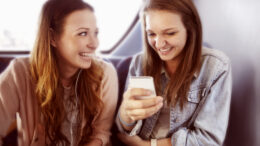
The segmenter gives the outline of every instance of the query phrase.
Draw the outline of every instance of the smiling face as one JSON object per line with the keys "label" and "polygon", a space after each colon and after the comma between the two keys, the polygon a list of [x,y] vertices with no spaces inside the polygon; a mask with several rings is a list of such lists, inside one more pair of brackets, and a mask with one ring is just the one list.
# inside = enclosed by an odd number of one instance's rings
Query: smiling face
{"label": "smiling face", "polygon": [[87,9],[79,10],[73,12],[67,16],[64,22],[63,29],[62,33],[60,35],[56,35],[54,40],[51,44],[56,48],[56,52],[58,59],[58,64],[61,71],[69,71],[76,72],[80,68],[86,69],[90,67],[92,58],[99,43],[97,36],[98,32],[96,21],[96,18],[93,12]]}
{"label": "smiling face", "polygon": [[180,55],[186,43],[187,38],[187,34],[186,29],[182,22],[181,17],[179,14],[167,11],[159,10],[150,10],[146,12],[145,13],[145,19],[146,29],[147,39],[149,43],[149,44],[157,53],[163,61],[170,62],[180,60],[181,56],[182,55]]}

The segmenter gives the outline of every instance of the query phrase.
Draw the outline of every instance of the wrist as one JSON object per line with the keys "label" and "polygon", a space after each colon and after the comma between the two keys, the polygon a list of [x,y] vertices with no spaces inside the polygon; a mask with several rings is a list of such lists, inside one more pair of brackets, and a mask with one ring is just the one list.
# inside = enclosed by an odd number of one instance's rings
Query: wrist
{"label": "wrist", "polygon": [[151,146],[157,146],[157,139],[151,139]]}
{"label": "wrist", "polygon": [[136,123],[136,121],[132,120],[132,119],[127,117],[126,115],[121,113],[120,111],[118,114],[118,118],[121,124],[122,124],[127,127],[131,127],[135,125]]}
{"label": "wrist", "polygon": [[124,110],[124,107],[121,107],[119,112],[121,120],[122,120],[127,123],[135,123],[136,121],[132,119],[127,115],[126,110]]}
{"label": "wrist", "polygon": [[151,146],[151,142],[149,140],[145,140],[143,144],[143,146]]}

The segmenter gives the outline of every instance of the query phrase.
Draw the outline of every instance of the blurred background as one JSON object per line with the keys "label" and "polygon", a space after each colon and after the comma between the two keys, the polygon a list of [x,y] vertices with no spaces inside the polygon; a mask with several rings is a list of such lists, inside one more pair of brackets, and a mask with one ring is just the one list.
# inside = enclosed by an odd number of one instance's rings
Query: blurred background
{"label": "blurred background", "polygon": [[[34,40],[36,35],[38,19],[43,3],[47,0],[23,0],[25,1],[17,0],[1,0],[0,3],[0,51],[29,51],[32,49]],[[142,1],[140,0],[89,0],[84,0],[89,3],[94,7],[97,18],[99,30],[99,35],[100,43],[99,50],[108,50],[114,46],[120,39],[130,26],[137,14]]]}
{"label": "blurred background", "polygon": [[[203,35],[204,45],[212,48],[221,50],[227,54],[231,59],[233,75],[233,87],[231,109],[229,125],[224,146],[260,146],[260,67],[259,63],[260,55],[260,0],[194,0],[202,20],[203,28]],[[138,13],[142,0],[85,0],[94,6],[100,31],[99,35],[100,43],[98,51],[101,55],[117,58],[126,58],[135,54],[142,50],[141,26],[139,20]],[[39,13],[45,0],[0,0],[0,67],[7,65],[3,61],[6,56],[15,56],[18,54],[28,55],[32,48],[36,32]]]}

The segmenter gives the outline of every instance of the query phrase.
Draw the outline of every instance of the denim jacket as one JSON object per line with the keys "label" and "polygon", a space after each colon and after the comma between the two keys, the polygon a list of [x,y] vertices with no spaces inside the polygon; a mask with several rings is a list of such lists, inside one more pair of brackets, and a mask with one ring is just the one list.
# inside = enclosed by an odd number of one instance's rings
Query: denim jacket
{"label": "denim jacket", "polygon": [[[175,146],[195,146],[200,145],[205,146],[218,145],[222,145],[224,140],[228,124],[232,86],[232,81],[230,61],[226,55],[220,51],[215,49],[204,48],[202,49],[201,64],[201,69],[195,74],[188,93],[188,101],[185,105],[182,110],[178,104],[175,107],[171,106],[170,111],[170,127],[167,138],[171,138],[171,144]],[[142,138],[147,140],[151,139],[151,135],[161,111],[158,111],[157,113],[147,119],[138,121],[137,123],[130,133],[130,135],[138,135]],[[130,66],[128,76],[139,76],[143,75],[142,70],[142,54],[137,54],[133,59]],[[162,86],[165,86],[169,80],[166,75],[162,71]],[[117,127],[123,132],[123,129],[117,120]],[[128,80],[125,85],[128,85]]]}

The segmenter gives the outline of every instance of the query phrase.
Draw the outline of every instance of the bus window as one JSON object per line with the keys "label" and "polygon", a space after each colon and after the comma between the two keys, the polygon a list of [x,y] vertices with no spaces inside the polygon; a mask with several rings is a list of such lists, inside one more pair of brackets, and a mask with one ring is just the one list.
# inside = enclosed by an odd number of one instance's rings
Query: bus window
{"label": "bus window", "polygon": [[[46,0],[27,0],[26,2],[18,0],[10,0],[6,1],[0,1],[0,16],[1,20],[0,27],[0,52],[6,51],[10,52],[15,51],[29,51],[32,49],[36,34],[37,28],[38,18],[41,8],[43,4]],[[99,28],[99,35],[100,45],[98,50],[108,50],[116,44],[117,42],[123,35],[130,25],[134,18],[137,14],[142,1],[140,0],[109,0],[111,1],[103,0],[88,0],[87,2],[91,4],[94,8]]]}

